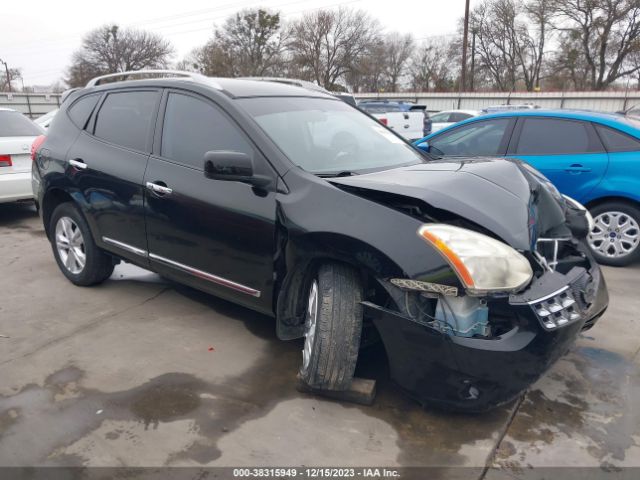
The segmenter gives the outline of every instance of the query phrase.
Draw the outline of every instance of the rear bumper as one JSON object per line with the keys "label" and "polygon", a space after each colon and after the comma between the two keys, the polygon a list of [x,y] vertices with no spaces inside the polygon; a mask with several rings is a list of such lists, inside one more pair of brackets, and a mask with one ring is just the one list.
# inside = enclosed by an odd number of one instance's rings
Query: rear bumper
{"label": "rear bumper", "polygon": [[[580,285],[587,300],[580,319],[553,330],[545,329],[533,306],[516,297],[500,299],[508,303],[513,315],[513,329],[495,339],[469,338],[448,335],[400,314],[369,303],[365,304],[366,313],[372,318],[384,342],[388,357],[392,379],[409,394],[422,403],[462,411],[476,412],[488,410],[513,399],[541,376],[556,360],[567,352],[581,330],[592,327],[608,306],[608,290],[596,264],[588,271],[584,269],[567,276],[567,284]],[[544,275],[537,284],[535,294],[542,296],[546,281]],[[548,285],[547,296],[557,289],[557,274]]]}
{"label": "rear bumper", "polygon": [[15,201],[33,199],[33,194],[31,180],[31,172],[24,172],[20,173],[6,173],[0,174],[0,203],[12,202]]}

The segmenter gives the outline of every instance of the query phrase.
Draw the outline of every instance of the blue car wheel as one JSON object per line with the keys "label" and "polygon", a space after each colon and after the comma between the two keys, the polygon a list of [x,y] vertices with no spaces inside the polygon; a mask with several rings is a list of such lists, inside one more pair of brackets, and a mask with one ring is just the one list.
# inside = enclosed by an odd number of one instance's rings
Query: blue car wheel
{"label": "blue car wheel", "polygon": [[633,205],[621,202],[607,202],[592,208],[591,213],[594,219],[595,226],[588,238],[589,245],[597,261],[602,264],[616,266],[625,266],[640,258],[640,210]]}

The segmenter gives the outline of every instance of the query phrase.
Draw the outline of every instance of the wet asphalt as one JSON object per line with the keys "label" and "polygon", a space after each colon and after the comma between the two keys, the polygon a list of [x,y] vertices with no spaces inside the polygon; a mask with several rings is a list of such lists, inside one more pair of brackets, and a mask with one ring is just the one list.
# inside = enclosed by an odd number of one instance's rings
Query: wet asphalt
{"label": "wet asphalt", "polygon": [[581,336],[573,349],[520,399],[483,415],[459,415],[421,407],[401,394],[388,380],[383,351],[373,349],[359,358],[358,374],[379,380],[376,403],[369,407],[332,401],[300,393],[295,389],[295,378],[301,357],[301,342],[280,342],[275,335],[274,320],[194,290],[166,282],[158,276],[126,264],[118,265],[111,279],[100,286],[79,289],[68,282],[58,270],[38,216],[30,205],[0,205],[0,451],[0,466],[300,466],[431,466],[444,477],[464,465],[464,478],[526,478],[549,467],[587,467],[600,478],[640,467],[640,266],[604,270],[611,297],[610,309],[594,328]]}

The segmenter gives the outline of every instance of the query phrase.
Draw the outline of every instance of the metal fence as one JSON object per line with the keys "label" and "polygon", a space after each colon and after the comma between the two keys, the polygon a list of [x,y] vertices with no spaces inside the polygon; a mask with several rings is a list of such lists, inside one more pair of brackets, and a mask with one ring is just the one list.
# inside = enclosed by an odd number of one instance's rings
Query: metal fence
{"label": "metal fence", "polygon": [[4,107],[13,109],[23,113],[33,119],[41,116],[59,107],[61,94],[45,93],[14,93],[2,92],[0,95],[0,107]]}
{"label": "metal fence", "polygon": [[435,112],[453,109],[468,109],[477,110],[494,105],[531,103],[546,109],[585,109],[612,112],[625,110],[635,105],[640,105],[640,91],[628,91],[624,92],[553,92],[481,93],[393,93],[383,94],[367,93],[355,94],[356,98],[360,100],[381,98],[382,99],[411,101],[422,105],[426,105],[429,112]]}
{"label": "metal fence", "polygon": [[[640,91],[628,91],[626,92],[544,92],[536,93],[528,92],[506,93],[401,93],[360,93],[355,95],[357,99],[383,99],[411,101],[422,105],[426,105],[429,112],[435,112],[452,109],[473,109],[478,110],[492,105],[532,103],[543,108],[587,109],[613,112],[627,109],[635,105],[640,105]],[[10,107],[27,115],[32,118],[36,118],[54,109],[59,107],[61,95],[52,93],[5,93],[0,93],[0,107]]]}

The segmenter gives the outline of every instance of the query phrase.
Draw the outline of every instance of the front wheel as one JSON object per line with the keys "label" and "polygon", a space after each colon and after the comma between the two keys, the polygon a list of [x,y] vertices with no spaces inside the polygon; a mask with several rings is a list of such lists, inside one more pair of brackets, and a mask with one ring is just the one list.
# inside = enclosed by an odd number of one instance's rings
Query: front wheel
{"label": "front wheel", "polygon": [[616,266],[625,266],[640,258],[640,209],[630,204],[622,202],[607,202],[592,208],[590,212],[594,218],[594,227],[588,237],[588,243],[595,258],[601,264]]}
{"label": "front wheel", "polygon": [[103,282],[112,274],[114,267],[113,259],[97,247],[93,239],[88,224],[79,210],[73,203],[64,203],[57,206],[52,214],[50,226],[52,248],[57,264],[64,275],[73,283],[80,286],[88,286]]}
{"label": "front wheel", "polygon": [[357,361],[362,327],[363,309],[361,303],[363,296],[362,283],[357,271],[346,265],[335,263],[328,263],[320,266],[307,291],[307,308],[305,324],[305,339],[303,351],[303,361],[300,371],[300,378],[312,388],[327,390],[347,390],[351,384]]}

